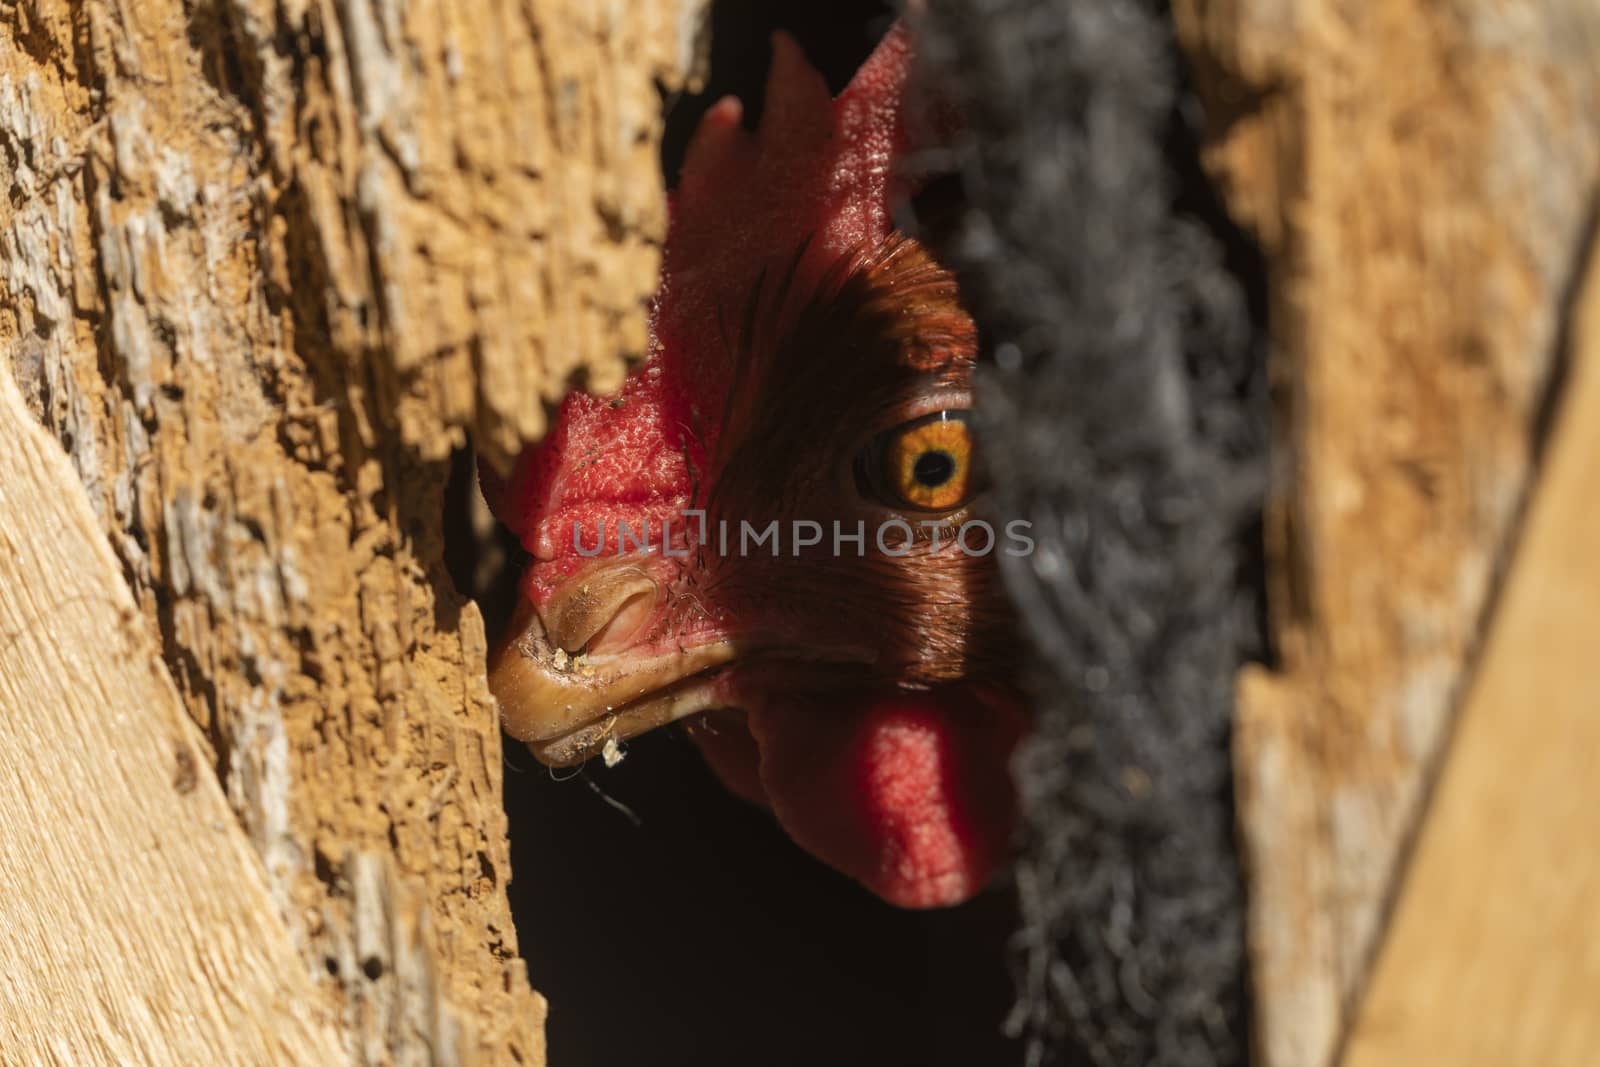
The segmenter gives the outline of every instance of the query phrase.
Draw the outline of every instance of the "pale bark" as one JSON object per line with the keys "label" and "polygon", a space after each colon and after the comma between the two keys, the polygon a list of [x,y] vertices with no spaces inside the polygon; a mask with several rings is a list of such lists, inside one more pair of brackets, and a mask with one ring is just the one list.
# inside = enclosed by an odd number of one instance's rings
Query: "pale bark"
{"label": "pale bark", "polygon": [[30,417],[8,375],[0,375],[0,637],[0,909],[6,956],[0,971],[0,1047],[8,1064],[63,1063],[328,1063],[339,1051],[329,1005],[314,994],[311,971],[296,957],[259,861],[203,758],[204,744],[187,714],[64,453]]}
{"label": "pale bark", "polygon": [[1251,900],[1249,934],[1260,1061],[1267,1067],[1324,1067],[1336,1053],[1367,972],[1428,781],[1464,687],[1536,467],[1542,406],[1572,313],[1571,297],[1600,202],[1600,9],[1591,0],[1316,2],[1179,0],[1179,29],[1213,122],[1208,160],[1237,216],[1261,239],[1271,267],[1277,453],[1268,522],[1272,631],[1281,662],[1241,678],[1236,746],[1239,809]]}
{"label": "pale bark", "polygon": [[1390,925],[1351,1033],[1344,1067],[1437,1063],[1461,1067],[1589,1067],[1600,1044],[1600,857],[1594,836],[1600,811],[1600,674],[1594,658],[1600,631],[1600,315],[1600,252],[1593,249],[1557,422],[1497,609]]}
{"label": "pale bark", "polygon": [[[0,301],[0,372],[14,372],[34,412],[62,445],[194,722],[202,729],[197,775],[216,775],[259,860],[277,917],[317,994],[305,1010],[334,1020],[348,1058],[362,1062],[543,1061],[542,1000],[529,989],[505,900],[508,865],[496,708],[484,684],[484,624],[442,573],[440,494],[450,450],[469,441],[500,462],[542,430],[546,407],[576,379],[609,388],[642,347],[665,215],[657,155],[662,87],[676,87],[695,52],[701,5],[693,0],[594,5],[583,0],[417,0],[29,0],[0,9]],[[73,936],[117,936],[90,912]],[[224,849],[216,873],[248,878]]]}

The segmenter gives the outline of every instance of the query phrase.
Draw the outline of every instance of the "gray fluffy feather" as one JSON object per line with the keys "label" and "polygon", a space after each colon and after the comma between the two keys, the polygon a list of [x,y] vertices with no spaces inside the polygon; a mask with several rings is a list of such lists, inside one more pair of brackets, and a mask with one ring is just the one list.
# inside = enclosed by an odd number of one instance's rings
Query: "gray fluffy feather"
{"label": "gray fluffy feather", "polygon": [[1039,725],[1018,762],[1026,825],[1018,877],[1024,921],[1015,944],[1020,999],[1013,1019],[1034,1064],[1231,1065],[1246,1061],[1242,884],[1233,839],[1228,749],[1233,675],[1255,632],[1246,535],[1259,516],[1266,418],[1260,351],[1237,279],[1223,267],[1211,233],[1178,211],[1170,148],[1178,108],[1177,67],[1166,11],[1130,0],[932,0],[919,28],[917,86],[956,106],[968,133],[949,159],[928,161],[959,176],[966,204],[953,227],[931,236],[959,275],[994,360],[979,382],[980,433],[993,483],[991,517],[1031,519],[1037,550],[1003,562],[1033,653]]}

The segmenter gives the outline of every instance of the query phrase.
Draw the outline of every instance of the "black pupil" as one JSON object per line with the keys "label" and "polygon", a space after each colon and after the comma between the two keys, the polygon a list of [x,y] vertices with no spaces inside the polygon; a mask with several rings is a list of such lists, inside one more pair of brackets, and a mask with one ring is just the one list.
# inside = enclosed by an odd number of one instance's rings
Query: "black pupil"
{"label": "black pupil", "polygon": [[913,476],[919,485],[928,488],[937,488],[947,483],[955,473],[956,462],[947,452],[931,450],[919,455],[914,464]]}

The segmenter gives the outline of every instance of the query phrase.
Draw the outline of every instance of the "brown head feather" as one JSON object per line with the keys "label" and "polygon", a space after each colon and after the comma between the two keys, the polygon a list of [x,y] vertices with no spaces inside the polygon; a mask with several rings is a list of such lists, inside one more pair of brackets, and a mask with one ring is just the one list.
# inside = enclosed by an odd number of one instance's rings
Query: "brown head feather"
{"label": "brown head feather", "polygon": [[[873,671],[879,682],[916,687],[947,680],[1009,681],[1013,644],[994,559],[964,555],[951,544],[961,523],[973,517],[969,507],[948,516],[904,510],[864,496],[852,475],[855,458],[878,432],[906,419],[911,406],[945,396],[951,407],[967,407],[976,351],[976,327],[961,305],[955,281],[917,242],[897,233],[877,246],[840,257],[810,293],[795,293],[789,272],[757,288],[741,331],[736,378],[705,506],[711,520],[762,528],[775,519],[781,524],[780,556],[727,554],[712,564],[705,591],[738,615],[774,612],[808,630],[825,617],[844,643],[868,641],[880,657]],[[897,517],[912,527],[916,538],[907,556],[885,555],[874,542],[879,527]],[[795,520],[817,521],[824,530],[823,542],[794,556],[789,534]],[[860,522],[867,538],[860,556],[853,541],[832,542],[836,522],[851,535]],[[895,525],[884,537],[897,550],[905,530]],[[921,523],[938,523],[939,551],[934,551],[935,531]]]}

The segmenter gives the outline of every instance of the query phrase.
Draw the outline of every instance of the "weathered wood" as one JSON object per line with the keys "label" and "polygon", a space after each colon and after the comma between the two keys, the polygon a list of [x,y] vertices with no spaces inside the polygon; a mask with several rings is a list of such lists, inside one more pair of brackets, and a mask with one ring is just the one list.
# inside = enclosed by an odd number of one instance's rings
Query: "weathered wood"
{"label": "weathered wood", "polygon": [[1267,522],[1275,669],[1247,671],[1239,687],[1236,750],[1239,811],[1250,880],[1250,943],[1259,1061],[1267,1067],[1324,1067],[1334,1054],[1367,970],[1420,799],[1471,665],[1488,605],[1532,476],[1539,415],[1585,233],[1600,187],[1600,9],[1590,0],[1317,2],[1179,0],[1179,31],[1213,123],[1207,158],[1234,211],[1260,239],[1271,263],[1277,468]]}
{"label": "weathered wood", "polygon": [[1386,938],[1351,1037],[1344,1067],[1437,1063],[1461,1067],[1589,1067],[1600,1048],[1600,855],[1594,844],[1600,811],[1600,671],[1595,654],[1600,628],[1600,322],[1600,248],[1595,248],[1557,425],[1508,577]]}
{"label": "weathered wood", "polygon": [[0,926],[6,938],[0,979],[0,1056],[7,1064],[321,1064],[335,1062],[340,1050],[330,1000],[317,993],[268,892],[265,872],[205,761],[205,745],[175,689],[65,454],[30,418],[10,377],[0,373]]}
{"label": "weathered wood", "polygon": [[215,773],[266,870],[268,886],[304,966],[334,1006],[346,1055],[359,1062],[543,1061],[542,1002],[528,987],[504,893],[509,872],[497,713],[484,681],[485,638],[478,610],[453,590],[442,566],[441,495],[450,451],[471,440],[493,460],[541,431],[546,405],[576,379],[604,388],[640,350],[665,216],[657,156],[662,87],[679,85],[699,32],[699,0],[596,4],[583,0],[31,0],[0,4],[0,257],[0,374],[16,373],[32,409],[66,449],[203,742],[197,774]]}

